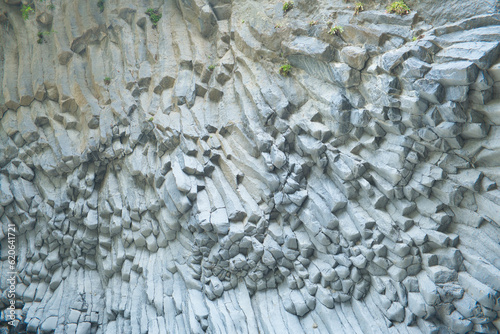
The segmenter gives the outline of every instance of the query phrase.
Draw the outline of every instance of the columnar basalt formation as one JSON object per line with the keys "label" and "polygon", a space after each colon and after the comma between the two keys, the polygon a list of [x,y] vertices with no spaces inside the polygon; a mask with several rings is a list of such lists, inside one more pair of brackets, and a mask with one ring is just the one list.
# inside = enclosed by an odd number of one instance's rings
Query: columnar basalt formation
{"label": "columnar basalt formation", "polygon": [[[17,331],[33,333],[328,333],[496,333],[500,327],[500,137],[500,16],[491,1],[464,0],[452,5],[437,4],[431,13],[432,1],[409,2],[412,11],[406,16],[385,13],[385,4],[365,3],[363,11],[354,16],[354,4],[341,1],[297,0],[293,9],[283,14],[282,3],[239,0],[143,1],[36,1],[23,21],[20,0],[5,0],[0,3],[0,222],[1,258],[0,267],[0,333],[8,323],[8,225],[16,225],[17,276],[16,297]],[[280,65],[291,64],[291,75],[279,75]],[[340,34],[329,34],[330,26],[343,26]]]}

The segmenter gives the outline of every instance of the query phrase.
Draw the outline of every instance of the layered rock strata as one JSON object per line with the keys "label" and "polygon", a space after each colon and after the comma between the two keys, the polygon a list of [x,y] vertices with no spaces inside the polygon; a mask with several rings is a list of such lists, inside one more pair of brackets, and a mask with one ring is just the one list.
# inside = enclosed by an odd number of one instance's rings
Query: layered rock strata
{"label": "layered rock strata", "polygon": [[[384,13],[384,8],[370,3],[356,16],[352,4],[299,1],[284,15],[281,3],[245,1],[150,1],[139,4],[125,1],[37,1],[26,21],[21,16],[21,1],[6,0],[0,4],[0,112],[0,218],[1,224],[0,321],[7,325],[8,225],[16,225],[17,274],[16,298],[18,331],[49,333],[431,333],[495,333],[499,330],[500,292],[500,160],[500,16],[488,8],[466,11],[479,1],[463,1],[462,20],[442,25],[434,14],[427,16],[428,1],[405,16]],[[279,67],[287,62],[293,67],[290,76],[279,76]],[[158,9],[161,18],[153,25],[147,8]],[[328,33],[331,25],[343,25],[342,34]]]}

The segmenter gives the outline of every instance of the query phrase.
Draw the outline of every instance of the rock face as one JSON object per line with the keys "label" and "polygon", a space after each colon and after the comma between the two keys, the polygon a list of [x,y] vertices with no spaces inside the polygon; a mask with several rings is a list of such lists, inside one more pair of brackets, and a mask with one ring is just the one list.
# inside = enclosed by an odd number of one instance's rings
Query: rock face
{"label": "rock face", "polygon": [[[421,1],[407,17],[384,13],[384,6],[369,4],[356,16],[351,4],[303,0],[284,15],[281,3],[242,1],[150,1],[148,6],[127,0],[36,2],[26,21],[21,16],[21,1],[0,2],[0,222],[1,257],[0,268],[0,333],[8,326],[10,301],[15,300],[17,331],[35,333],[429,333],[496,333],[500,327],[500,151],[500,17],[487,1],[460,1],[462,12],[453,11],[453,23],[428,12],[430,1]],[[9,226],[15,226],[17,284],[14,298],[8,296],[9,260]],[[287,62],[293,66],[290,76],[280,76],[279,67]],[[330,35],[328,21],[345,29],[338,35]]]}

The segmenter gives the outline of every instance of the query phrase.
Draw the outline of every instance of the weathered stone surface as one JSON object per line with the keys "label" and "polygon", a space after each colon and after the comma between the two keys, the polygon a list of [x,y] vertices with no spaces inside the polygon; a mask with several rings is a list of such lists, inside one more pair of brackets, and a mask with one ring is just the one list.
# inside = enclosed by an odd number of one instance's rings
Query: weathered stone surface
{"label": "weathered stone surface", "polygon": [[500,42],[466,42],[464,43],[458,43],[442,50],[435,55],[435,60],[438,62],[444,62],[456,60],[467,60],[472,62],[482,69],[487,69],[497,60],[500,49]]}
{"label": "weathered stone surface", "polygon": [[456,61],[441,64],[437,64],[433,65],[431,69],[426,76],[427,79],[434,80],[439,82],[444,85],[451,86],[455,86],[468,85],[474,82],[477,78],[478,73],[478,69],[476,65],[472,62],[468,61]]}
{"label": "weathered stone surface", "polygon": [[315,38],[303,36],[298,36],[289,43],[282,44],[286,53],[290,55],[299,54],[305,55],[322,60],[328,62],[332,60],[334,55],[332,47],[327,43],[321,41]]}
{"label": "weathered stone surface", "polygon": [[362,48],[354,46],[346,46],[341,51],[341,56],[342,60],[350,66],[358,70],[362,70],[364,68],[365,64],[369,57],[367,51]]}
{"label": "weathered stone surface", "polygon": [[[282,5],[262,2],[169,1],[158,4],[74,1],[51,4],[37,1],[27,20],[21,20],[19,1],[0,1],[0,223],[1,258],[0,263],[0,332],[4,332],[9,320],[8,271],[16,271],[15,313],[20,323],[14,331],[69,333],[234,333],[317,333],[497,332],[500,289],[498,253],[500,198],[499,182],[500,70],[498,63],[500,27],[497,15],[486,15],[486,0],[439,4],[431,0],[413,1],[409,15],[386,14],[384,4],[372,3],[356,15],[346,2],[299,1],[285,14]],[[8,254],[14,229],[17,261],[12,269]],[[330,35],[330,20],[345,31]],[[292,67],[286,76],[279,67],[289,63]],[[35,25],[43,28],[39,44]]]}
{"label": "weathered stone surface", "polygon": [[425,79],[422,79],[415,81],[414,86],[419,95],[426,100],[432,103],[437,104],[442,103],[445,93],[443,86],[437,82],[430,80]]}

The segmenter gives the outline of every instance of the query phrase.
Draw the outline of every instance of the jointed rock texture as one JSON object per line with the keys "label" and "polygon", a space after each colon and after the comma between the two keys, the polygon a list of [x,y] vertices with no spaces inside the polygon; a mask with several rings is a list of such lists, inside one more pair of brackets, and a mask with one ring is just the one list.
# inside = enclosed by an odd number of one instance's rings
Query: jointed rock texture
{"label": "jointed rock texture", "polygon": [[[408,2],[413,11],[404,16],[385,13],[385,4],[365,3],[363,11],[354,16],[354,4],[341,1],[301,0],[284,14],[282,3],[240,0],[133,1],[117,0],[36,1],[27,21],[22,19],[20,0],[5,0],[0,3],[0,196],[1,245],[0,282],[1,333],[9,322],[7,226],[15,223],[18,282],[16,293],[18,331],[34,333],[433,333],[496,333],[500,327],[500,189],[500,16],[488,1],[469,0],[447,7],[436,5],[442,16],[428,11],[432,1]],[[279,75],[280,65],[291,64],[289,76]],[[342,26],[342,32],[329,34],[331,26]]]}

